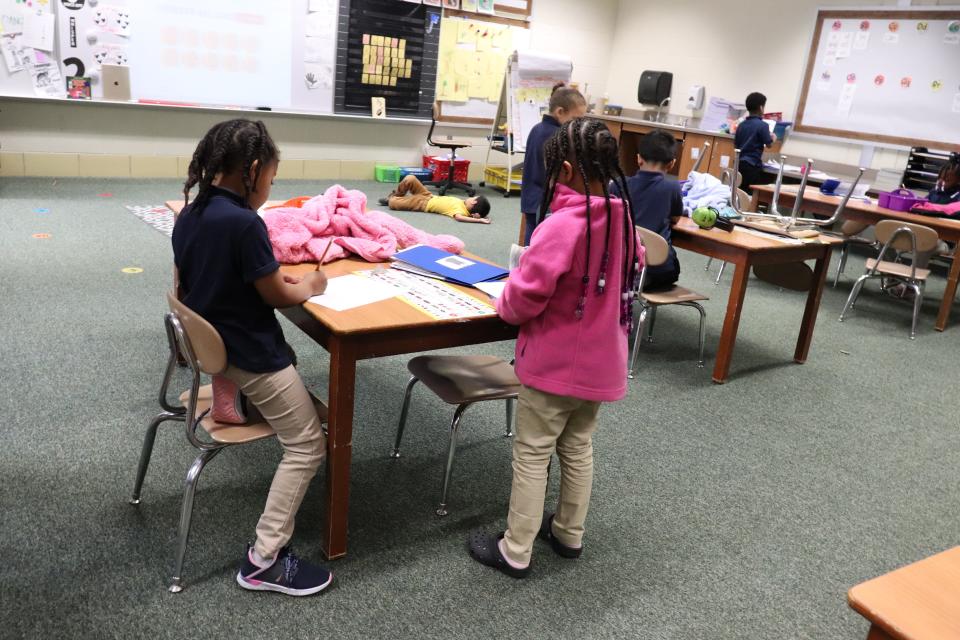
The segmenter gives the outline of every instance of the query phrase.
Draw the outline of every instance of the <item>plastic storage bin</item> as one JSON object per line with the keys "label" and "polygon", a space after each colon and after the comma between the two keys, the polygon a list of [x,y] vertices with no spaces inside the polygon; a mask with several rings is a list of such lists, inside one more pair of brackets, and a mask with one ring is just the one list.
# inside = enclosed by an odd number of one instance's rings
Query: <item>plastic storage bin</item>
{"label": "plastic storage bin", "polygon": [[[424,156],[425,167],[430,169],[432,173],[432,179],[436,181],[445,180],[448,175],[450,162],[448,158],[433,156]],[[454,166],[454,180],[460,182],[467,182],[469,169],[470,161],[465,159],[456,159]]]}
{"label": "plastic storage bin", "polygon": [[431,180],[433,179],[433,174],[432,169],[420,167],[400,167],[400,178],[401,180],[408,175],[415,175],[420,181]]}
{"label": "plastic storage bin", "polygon": [[522,174],[522,171],[514,171],[508,180],[507,171],[506,167],[487,167],[484,176],[485,184],[505,192],[505,196],[512,191],[516,192],[520,190]]}
{"label": "plastic storage bin", "polygon": [[919,198],[910,190],[901,188],[891,192],[880,192],[878,195],[878,206],[897,211],[909,211],[913,206],[925,200],[923,198]]}
{"label": "plastic storage bin", "polygon": [[392,182],[397,183],[400,179],[400,167],[396,165],[380,163],[375,164],[375,180],[379,182]]}

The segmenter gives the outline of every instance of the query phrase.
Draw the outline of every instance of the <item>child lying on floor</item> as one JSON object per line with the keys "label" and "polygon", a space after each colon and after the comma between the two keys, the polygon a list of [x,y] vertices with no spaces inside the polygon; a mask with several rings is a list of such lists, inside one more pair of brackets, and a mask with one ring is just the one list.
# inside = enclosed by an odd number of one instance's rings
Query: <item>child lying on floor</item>
{"label": "child lying on floor", "polygon": [[485,196],[474,196],[464,200],[451,196],[438,196],[431,193],[414,175],[407,175],[398,185],[396,189],[385,198],[380,199],[379,203],[393,210],[410,211],[420,211],[439,214],[448,216],[460,222],[489,224],[491,220],[487,217],[490,211],[490,204]]}

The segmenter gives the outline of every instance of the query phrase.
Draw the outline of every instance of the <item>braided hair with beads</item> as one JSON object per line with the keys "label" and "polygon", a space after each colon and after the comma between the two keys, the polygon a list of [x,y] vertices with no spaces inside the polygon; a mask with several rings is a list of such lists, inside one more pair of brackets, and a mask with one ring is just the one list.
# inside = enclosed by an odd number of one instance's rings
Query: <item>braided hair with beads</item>
{"label": "braided hair with beads", "polygon": [[244,119],[235,119],[220,123],[211,128],[197,146],[188,169],[188,176],[183,189],[185,204],[189,201],[190,190],[195,186],[199,187],[192,210],[199,213],[206,205],[211,195],[211,187],[216,176],[240,172],[245,191],[242,196],[246,202],[253,190],[265,166],[279,159],[279,150],[267,131],[263,122]]}
{"label": "braided hair with beads", "polygon": [[[594,181],[601,183],[606,212],[606,226],[603,252],[596,280],[596,295],[605,293],[611,242],[623,241],[624,256],[621,292],[621,322],[632,328],[632,292],[640,269],[633,223],[633,204],[626,186],[626,178],[619,164],[619,154],[617,142],[606,126],[597,119],[579,118],[563,124],[559,131],[545,143],[546,186],[538,215],[538,224],[543,221],[555,194],[556,187],[564,162],[569,162],[579,174],[584,184],[586,200],[586,251],[584,272],[582,276],[583,290],[574,314],[582,319],[587,300],[591,275],[590,258],[592,243],[591,194],[590,183]],[[624,195],[622,239],[611,239],[612,210],[608,185],[615,181]]]}

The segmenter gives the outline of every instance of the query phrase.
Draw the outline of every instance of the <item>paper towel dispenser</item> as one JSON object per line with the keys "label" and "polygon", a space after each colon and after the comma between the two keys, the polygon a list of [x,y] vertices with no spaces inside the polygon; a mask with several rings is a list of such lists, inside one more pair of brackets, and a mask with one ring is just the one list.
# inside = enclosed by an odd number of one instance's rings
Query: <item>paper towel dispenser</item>
{"label": "paper towel dispenser", "polygon": [[672,72],[645,70],[641,74],[638,86],[638,103],[645,104],[660,105],[664,100],[670,96],[672,85]]}

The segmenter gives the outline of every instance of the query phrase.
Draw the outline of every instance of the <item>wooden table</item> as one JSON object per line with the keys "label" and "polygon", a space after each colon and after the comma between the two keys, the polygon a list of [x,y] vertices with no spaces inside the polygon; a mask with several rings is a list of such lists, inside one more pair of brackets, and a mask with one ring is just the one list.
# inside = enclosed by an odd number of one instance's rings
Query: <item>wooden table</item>
{"label": "wooden table", "polygon": [[[960,221],[926,216],[905,212],[900,212],[855,200],[851,198],[845,209],[844,218],[874,225],[879,221],[888,219],[897,220],[923,225],[935,229],[942,240],[960,244]],[[946,327],[951,311],[960,279],[960,259],[954,257],[948,274],[947,282],[935,325],[937,331],[943,331]],[[802,211],[828,216],[832,215],[839,203],[838,197],[823,195],[817,188],[807,187],[803,196]],[[773,186],[755,186],[751,210],[756,211],[759,204],[771,204],[773,195]],[[783,209],[792,208],[796,198],[796,189],[790,190],[784,187],[781,191],[780,201]]]}
{"label": "wooden table", "polygon": [[757,265],[796,263],[812,259],[816,261],[814,272],[814,284],[809,291],[794,354],[794,362],[804,363],[808,355],[833,245],[841,243],[839,239],[822,236],[817,243],[790,244],[737,229],[729,233],[718,229],[703,230],[690,219],[684,217],[677,220],[673,227],[672,242],[674,246],[732,263],[735,267],[713,373],[713,382],[721,384],[727,381],[751,267]]}
{"label": "wooden table", "polygon": [[[330,353],[328,388],[328,454],[326,462],[326,521],[323,528],[322,548],[329,559],[338,558],[346,554],[353,419],[354,412],[356,364],[358,360],[513,339],[517,337],[517,328],[507,324],[492,312],[490,316],[458,320],[435,320],[398,298],[391,299],[340,312],[309,303],[279,310],[282,314]],[[378,265],[358,259],[342,259],[322,267],[328,279],[360,270],[375,269]],[[281,266],[284,273],[299,274],[315,270],[315,263]],[[485,302],[491,301],[487,295],[473,288],[454,286],[459,290]],[[178,213],[183,205],[182,201],[168,201],[167,206]]]}
{"label": "wooden table", "polygon": [[960,546],[948,550],[860,584],[848,591],[848,604],[872,623],[866,640],[923,640],[960,638]]}

